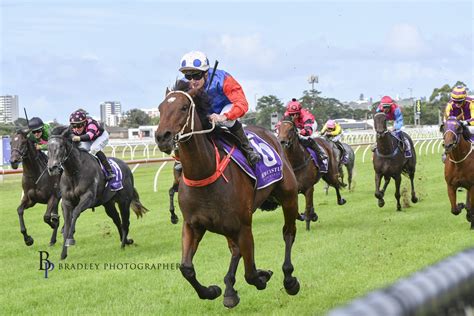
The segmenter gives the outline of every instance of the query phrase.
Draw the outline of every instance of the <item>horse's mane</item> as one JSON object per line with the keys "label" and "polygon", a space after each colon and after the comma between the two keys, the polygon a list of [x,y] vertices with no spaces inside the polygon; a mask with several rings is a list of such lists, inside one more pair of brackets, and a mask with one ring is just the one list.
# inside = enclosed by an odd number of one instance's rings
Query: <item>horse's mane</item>
{"label": "horse's mane", "polygon": [[[198,92],[194,95],[193,99],[196,105],[196,110],[204,129],[208,129],[211,125],[208,119],[209,110],[211,106],[209,98],[205,90]],[[192,91],[188,81],[181,80],[177,80],[172,90],[175,91],[179,91],[188,92]]]}
{"label": "horse's mane", "polygon": [[70,133],[69,126],[61,125],[59,126],[54,127],[52,131],[50,136],[68,136]]}
{"label": "horse's mane", "polygon": [[291,121],[292,123],[293,120],[291,116],[287,115],[285,117],[284,115],[281,121]]}

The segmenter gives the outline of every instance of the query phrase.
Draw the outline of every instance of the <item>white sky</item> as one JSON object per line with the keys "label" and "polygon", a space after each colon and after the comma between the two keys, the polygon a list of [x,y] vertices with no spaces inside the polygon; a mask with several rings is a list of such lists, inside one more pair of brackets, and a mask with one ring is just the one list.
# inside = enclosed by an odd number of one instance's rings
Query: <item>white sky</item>
{"label": "white sky", "polygon": [[219,59],[219,67],[231,73],[242,85],[252,109],[256,98],[273,93],[285,102],[311,88],[306,79],[313,74],[320,78],[316,88],[326,97],[333,97],[342,101],[355,100],[362,93],[377,100],[383,95],[410,97],[410,88],[414,97],[429,96],[434,89],[461,80],[474,90],[474,73],[473,40],[474,26],[472,1],[328,1],[242,1],[208,1],[90,1],[0,0],[1,18],[0,94],[19,94],[20,107],[26,107],[30,116],[39,116],[46,120],[56,119],[64,124],[73,110],[80,106],[99,117],[99,102],[111,100],[121,101],[123,110],[156,107],[163,99],[166,87],[171,85],[178,76],[179,63],[183,54],[191,50],[204,50],[212,63]]}

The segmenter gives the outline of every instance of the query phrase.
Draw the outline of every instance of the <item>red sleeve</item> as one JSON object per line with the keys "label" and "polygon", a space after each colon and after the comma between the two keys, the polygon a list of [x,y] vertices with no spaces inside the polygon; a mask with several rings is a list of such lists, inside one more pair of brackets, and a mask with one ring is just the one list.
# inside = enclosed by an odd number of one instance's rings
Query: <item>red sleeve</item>
{"label": "red sleeve", "polygon": [[308,111],[304,109],[302,109],[301,112],[301,121],[303,122],[305,130],[306,129],[308,129],[312,131],[310,132],[314,132],[312,129],[312,125],[314,124],[314,116]]}
{"label": "red sleeve", "polygon": [[233,77],[229,75],[224,80],[223,89],[224,93],[229,100],[232,104],[232,107],[230,111],[224,114],[229,120],[234,120],[243,116],[248,110],[248,103],[246,99],[245,95],[240,85]]}

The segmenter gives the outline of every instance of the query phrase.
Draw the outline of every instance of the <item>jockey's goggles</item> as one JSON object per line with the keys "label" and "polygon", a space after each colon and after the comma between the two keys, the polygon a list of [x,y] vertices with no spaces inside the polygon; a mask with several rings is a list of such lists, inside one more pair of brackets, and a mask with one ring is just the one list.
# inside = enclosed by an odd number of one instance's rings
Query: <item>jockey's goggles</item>
{"label": "jockey's goggles", "polygon": [[34,134],[41,133],[42,131],[42,129],[35,129],[37,130],[32,130],[33,135]]}
{"label": "jockey's goggles", "polygon": [[384,103],[386,104],[382,104],[383,109],[384,108],[388,108],[391,107],[391,104],[389,103]]}
{"label": "jockey's goggles", "polygon": [[71,126],[73,128],[81,128],[85,126],[85,122],[80,122],[82,123],[72,123]]}
{"label": "jockey's goggles", "polygon": [[197,80],[195,81],[202,79],[204,75],[204,72],[195,72],[193,73],[185,73],[184,76],[187,80]]}

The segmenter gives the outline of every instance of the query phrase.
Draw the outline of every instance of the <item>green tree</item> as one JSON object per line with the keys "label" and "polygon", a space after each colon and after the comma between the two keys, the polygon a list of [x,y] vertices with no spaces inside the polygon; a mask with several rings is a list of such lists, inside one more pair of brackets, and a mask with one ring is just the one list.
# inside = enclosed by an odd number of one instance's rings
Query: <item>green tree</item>
{"label": "green tree", "polygon": [[151,119],[149,115],[148,115],[143,111],[139,109],[135,108],[130,110],[125,113],[125,117],[126,117],[120,124],[120,126],[125,127],[136,127],[134,128],[144,125],[150,125],[151,123]]}
{"label": "green tree", "polygon": [[257,125],[269,129],[271,128],[271,113],[276,112],[281,115],[285,112],[285,108],[283,102],[274,95],[270,95],[268,96],[264,96],[258,99],[256,109],[257,110],[255,118],[255,125]]}

